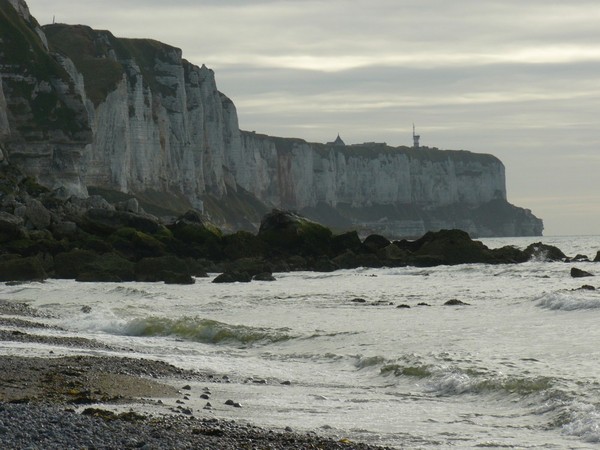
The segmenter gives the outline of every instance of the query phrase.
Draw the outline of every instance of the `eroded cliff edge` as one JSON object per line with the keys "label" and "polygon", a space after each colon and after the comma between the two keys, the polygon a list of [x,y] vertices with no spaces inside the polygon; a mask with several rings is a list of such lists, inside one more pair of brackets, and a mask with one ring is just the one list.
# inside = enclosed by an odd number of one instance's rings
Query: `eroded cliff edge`
{"label": "eroded cliff edge", "polygon": [[415,236],[442,228],[461,228],[475,236],[541,235],[543,224],[529,211],[507,203],[503,163],[491,155],[423,148],[391,147],[381,144],[342,146],[308,143],[300,139],[278,138],[239,130],[234,102],[218,91],[213,71],[187,62],[177,48],[148,39],[124,39],[88,27],[57,24],[40,28],[22,0],[0,0],[1,59],[0,64],[0,158],[7,158],[51,189],[61,189],[65,196],[100,192],[107,196],[136,196],[146,208],[159,215],[182,211],[191,207],[205,211],[218,225],[250,229],[258,224],[262,215],[272,207],[293,209],[338,229],[357,228],[393,236]]}

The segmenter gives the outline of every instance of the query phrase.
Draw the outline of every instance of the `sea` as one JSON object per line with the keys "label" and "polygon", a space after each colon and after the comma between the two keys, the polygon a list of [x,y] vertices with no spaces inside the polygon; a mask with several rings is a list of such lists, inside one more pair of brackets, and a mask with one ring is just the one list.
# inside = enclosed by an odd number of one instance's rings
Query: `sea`
{"label": "sea", "polygon": [[[290,427],[295,431],[312,431],[348,441],[415,449],[452,448],[587,449],[600,448],[600,262],[548,262],[541,256],[525,263],[505,265],[472,264],[426,268],[414,267],[342,270],[329,273],[302,272],[276,273],[274,282],[214,284],[211,277],[196,279],[195,285],[166,285],[162,283],[80,283],[66,279],[0,287],[0,299],[26,303],[45,314],[41,320],[60,329],[25,329],[30,334],[85,337],[105,343],[122,351],[52,346],[36,343],[0,342],[0,355],[16,354],[28,356],[101,355],[156,359],[187,369],[218,374],[211,389],[242,404],[238,409],[213,402],[213,410],[205,413],[200,402],[194,406],[198,412],[275,429]],[[556,246],[569,256],[584,254],[592,260],[600,248],[600,236],[482,239],[489,248],[511,245],[523,248],[534,241]],[[597,277],[571,278],[572,266],[590,272]],[[449,300],[459,300],[465,305],[447,306]]]}

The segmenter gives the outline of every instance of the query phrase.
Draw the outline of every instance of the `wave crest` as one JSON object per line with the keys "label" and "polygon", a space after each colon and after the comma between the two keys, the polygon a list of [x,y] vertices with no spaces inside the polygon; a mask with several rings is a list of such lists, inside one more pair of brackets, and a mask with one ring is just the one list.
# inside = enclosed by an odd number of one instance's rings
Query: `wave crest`
{"label": "wave crest", "polygon": [[552,388],[553,384],[553,379],[546,377],[527,378],[517,377],[480,378],[461,372],[452,372],[439,376],[435,376],[428,385],[428,390],[433,393],[443,396],[448,396],[466,394],[497,393],[516,394],[524,396],[546,391]]}
{"label": "wave crest", "polygon": [[596,291],[578,290],[576,291],[562,291],[548,294],[541,298],[539,298],[536,305],[541,308],[553,310],[572,311],[590,309],[600,309],[600,294]]}
{"label": "wave crest", "polygon": [[132,336],[142,336],[146,337],[159,336],[171,336],[192,341],[210,344],[241,344],[245,345],[274,343],[288,340],[293,338],[288,333],[289,329],[274,329],[252,327],[241,325],[233,325],[212,320],[195,317],[186,317],[175,319],[160,317],[146,317],[132,320],[125,325],[124,334]]}

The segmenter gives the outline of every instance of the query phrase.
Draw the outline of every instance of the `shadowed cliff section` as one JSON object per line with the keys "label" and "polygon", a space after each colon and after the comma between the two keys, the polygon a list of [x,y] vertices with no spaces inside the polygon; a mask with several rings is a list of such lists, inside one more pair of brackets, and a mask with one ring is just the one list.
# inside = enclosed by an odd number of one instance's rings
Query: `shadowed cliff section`
{"label": "shadowed cliff section", "polygon": [[235,104],[217,89],[213,70],[187,62],[178,48],[150,39],[126,39],[82,25],[51,24],[40,28],[22,0],[0,0],[0,22],[2,64],[0,68],[0,160],[9,160],[49,189],[60,189],[63,199],[73,195],[85,197],[90,191],[120,201],[133,198],[146,210],[162,216],[176,216],[191,208],[200,211],[225,230],[258,230],[262,215],[272,208],[295,210],[338,230],[356,229],[363,235],[375,232],[391,237],[419,236],[429,230],[460,228],[475,236],[541,235],[544,224],[530,212],[507,203],[503,163],[491,155],[426,148],[391,147],[381,142],[346,146],[312,143],[296,138],[273,137],[239,130]]}

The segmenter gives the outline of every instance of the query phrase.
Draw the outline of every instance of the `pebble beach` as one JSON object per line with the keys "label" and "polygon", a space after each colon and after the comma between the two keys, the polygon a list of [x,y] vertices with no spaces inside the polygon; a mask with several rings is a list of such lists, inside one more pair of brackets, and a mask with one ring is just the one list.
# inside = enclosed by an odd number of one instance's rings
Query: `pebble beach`
{"label": "pebble beach", "polygon": [[[0,448],[7,449],[192,449],[368,449],[383,448],[350,441],[342,437],[323,436],[313,432],[293,432],[293,417],[290,417],[290,426],[283,430],[272,430],[218,417],[213,409],[243,407],[232,399],[219,398],[219,385],[239,382],[226,375],[184,370],[163,362],[146,359],[88,355],[60,356],[51,349],[47,358],[16,355],[0,356]],[[110,350],[103,344],[89,339],[56,337],[24,332],[19,330],[45,328],[44,324],[36,321],[37,311],[23,304],[0,300],[0,339],[6,345],[40,341],[51,346],[79,349],[91,352],[95,349]],[[201,400],[205,406],[200,409],[192,408]]]}

